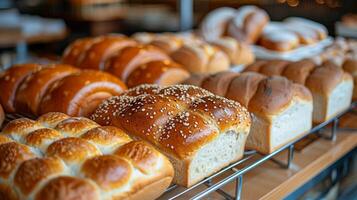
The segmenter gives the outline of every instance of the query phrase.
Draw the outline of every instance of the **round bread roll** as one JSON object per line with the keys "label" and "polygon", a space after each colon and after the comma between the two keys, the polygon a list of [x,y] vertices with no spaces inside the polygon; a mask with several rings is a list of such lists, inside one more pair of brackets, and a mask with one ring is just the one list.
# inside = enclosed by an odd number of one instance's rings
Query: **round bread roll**
{"label": "round bread roll", "polygon": [[174,85],[180,83],[185,80],[190,76],[189,72],[187,71],[178,64],[172,61],[166,60],[164,61],[153,61],[142,65],[135,69],[129,76],[126,83],[129,88],[134,87],[141,84],[156,84],[164,86]]}
{"label": "round bread roll", "polygon": [[192,73],[213,73],[228,70],[230,66],[229,58],[224,52],[213,46],[208,44],[203,43],[201,44],[187,44],[183,46],[176,51],[171,54],[172,59],[183,66],[185,68]]}
{"label": "round bread roll", "polygon": [[78,66],[79,67],[83,69],[87,69],[104,70],[104,66],[107,59],[114,55],[122,49],[129,46],[133,46],[137,44],[135,41],[128,38],[124,36],[114,36],[110,35],[112,36],[107,36],[105,37],[101,40],[92,44],[85,52],[82,52],[85,54]]}
{"label": "round bread roll", "polygon": [[233,18],[235,15],[236,11],[234,8],[226,7],[222,7],[214,10],[209,13],[202,21],[201,25],[201,29],[200,31],[202,36],[206,41],[210,41],[215,40],[219,38],[225,34],[229,20]]}
{"label": "round bread roll", "polygon": [[255,59],[254,52],[253,54],[252,50],[249,45],[239,42],[236,40],[230,37],[223,37],[221,38],[213,41],[210,43],[219,48],[227,54],[230,60],[231,64],[236,65],[240,65],[242,64],[247,65],[253,63]]}
{"label": "round bread roll", "polygon": [[65,113],[71,116],[86,116],[92,113],[98,104],[103,100],[114,95],[118,95],[123,92],[126,88],[125,84],[115,77],[107,73],[98,71],[84,70],[80,72],[73,74],[53,83],[48,91],[42,99],[39,109],[39,113],[43,114],[56,111]]}
{"label": "round bread roll", "polygon": [[169,60],[170,58],[162,51],[156,47],[149,45],[143,46],[134,46],[125,48],[106,62],[105,70],[110,73],[119,78],[125,82],[129,76],[135,69],[143,64],[153,61],[164,60]]}
{"label": "round bread roll", "polygon": [[17,91],[20,85],[26,78],[28,76],[32,73],[41,69],[41,66],[37,64],[22,64],[20,65],[16,65],[1,73],[0,74],[0,92],[1,90],[0,99],[0,103],[3,107],[6,113],[11,113],[15,112],[15,99]]}
{"label": "round bread roll", "polygon": [[183,39],[172,34],[161,34],[163,35],[156,36],[150,43],[150,44],[159,48],[165,52],[165,53],[169,54],[181,47],[184,43]]}
{"label": "round bread roll", "polygon": [[240,41],[247,42],[245,43],[251,44],[256,42],[260,36],[265,26],[269,21],[269,17],[267,13],[263,10],[255,6],[241,6],[236,12],[234,17],[229,22],[227,31],[228,35]]}
{"label": "round bread roll", "polygon": [[297,48],[299,44],[299,39],[297,35],[293,32],[283,29],[276,29],[274,30],[264,31],[259,41],[259,44],[265,48],[270,50],[277,51],[282,51],[282,52],[291,50]]}
{"label": "round bread roll", "polygon": [[38,114],[38,108],[41,101],[47,90],[52,83],[63,78],[67,76],[78,72],[79,70],[68,65],[51,65],[53,66],[46,67],[34,73],[27,77],[25,81],[20,86],[17,93],[15,103],[17,113],[30,113],[36,115]]}
{"label": "round bread roll", "polygon": [[80,62],[82,61],[84,57],[84,53],[82,52],[85,52],[90,48],[92,44],[97,42],[103,39],[104,38],[98,37],[96,38],[86,38],[78,39],[71,43],[65,50],[62,57],[62,63],[71,65],[75,66],[79,66]]}

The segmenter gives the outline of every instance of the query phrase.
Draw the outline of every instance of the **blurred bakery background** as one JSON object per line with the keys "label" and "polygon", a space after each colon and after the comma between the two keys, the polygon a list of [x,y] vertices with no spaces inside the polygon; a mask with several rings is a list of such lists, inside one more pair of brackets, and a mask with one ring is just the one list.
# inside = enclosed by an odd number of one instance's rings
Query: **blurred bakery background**
{"label": "blurred bakery background", "polygon": [[101,35],[107,33],[119,32],[129,35],[136,32],[146,31],[151,32],[160,32],[186,30],[197,27],[202,18],[213,9],[224,6],[237,8],[243,5],[256,5],[266,10],[272,21],[278,21],[291,16],[302,17],[316,21],[326,26],[330,35],[334,36],[342,33],[349,36],[357,36],[356,32],[352,32],[338,26],[340,21],[349,26],[357,26],[356,14],[357,10],[357,1],[352,0],[234,0],[128,0],[0,0],[0,62],[2,66],[8,66],[15,62],[23,61],[29,58],[28,53],[49,59],[55,59],[71,41],[81,37]]}

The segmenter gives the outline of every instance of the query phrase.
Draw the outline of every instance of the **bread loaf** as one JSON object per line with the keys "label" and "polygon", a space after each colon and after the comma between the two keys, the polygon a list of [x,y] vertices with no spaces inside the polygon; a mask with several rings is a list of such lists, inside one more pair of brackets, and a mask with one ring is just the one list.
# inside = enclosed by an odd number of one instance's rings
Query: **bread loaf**
{"label": "bread loaf", "polygon": [[213,73],[228,70],[230,66],[229,58],[224,52],[215,47],[205,43],[201,43],[199,44],[189,44],[184,45],[176,51],[171,54],[172,59],[184,67],[192,73]]}
{"label": "bread loaf", "polygon": [[[294,84],[286,78],[275,76],[269,78],[255,72],[245,72],[241,74],[231,72],[227,72],[209,76],[202,81],[201,87],[215,93],[236,101],[242,105],[247,107],[249,111],[253,114],[252,126],[247,141],[246,148],[250,149],[254,149],[262,153],[271,153],[280,147],[305,133],[310,130],[312,123],[312,97],[310,92],[303,86],[298,84]],[[304,118],[300,118],[303,114]]]}
{"label": "bread loaf", "polygon": [[46,200],[51,199],[65,200],[70,199],[86,199],[90,200],[109,199],[154,199],[160,196],[169,185],[173,177],[173,169],[168,159],[147,143],[140,141],[133,141],[119,128],[107,126],[102,127],[89,119],[77,117],[73,118],[61,113],[49,113],[42,116],[36,121],[25,118],[15,120],[6,125],[0,136],[0,193],[0,198],[9,200],[24,199]]}
{"label": "bread loaf", "polygon": [[41,66],[37,64],[22,64],[20,65],[16,65],[1,73],[0,74],[0,103],[3,107],[5,111],[5,112],[10,113],[15,112],[15,104],[14,106],[17,90],[20,85],[26,78],[28,76],[32,73],[42,68],[41,67]]}
{"label": "bread loaf", "polygon": [[168,156],[175,168],[175,175],[174,182],[181,185],[190,186],[221,169],[225,166],[242,158],[245,141],[249,131],[250,125],[250,117],[246,109],[241,106],[237,103],[221,97],[215,96],[211,93],[198,87],[184,85],[172,86],[163,88],[156,85],[141,85],[141,86],[131,89],[123,95],[109,99],[100,106],[91,118],[100,124],[117,126],[129,133],[135,138],[139,138],[148,141],[154,145],[163,153]]}
{"label": "bread loaf", "polygon": [[242,41],[251,44],[256,42],[260,36],[265,26],[269,21],[269,17],[267,13],[263,10],[255,6],[242,6],[236,11],[235,15],[231,20],[228,25],[227,31],[228,35],[238,40],[238,41]]}
{"label": "bread loaf", "polygon": [[54,111],[66,113],[71,116],[89,116],[102,101],[112,96],[118,95],[124,91],[126,87],[120,80],[109,74],[104,72],[88,70],[83,70],[78,73],[73,74],[53,83],[52,85],[42,99],[39,109],[39,114],[44,114],[48,112],[54,112]]}
{"label": "bread loaf", "polygon": [[270,50],[284,52],[284,51],[288,51],[297,48],[299,45],[299,39],[298,35],[293,32],[288,30],[283,24],[284,23],[271,23],[266,26],[265,27],[261,36],[259,40],[259,44],[265,48]]}
{"label": "bread loaf", "polygon": [[353,59],[346,59],[344,63],[343,64],[343,69],[347,72],[351,74],[354,80],[353,93],[353,100],[357,100],[357,60]]}
{"label": "bread loaf", "polygon": [[135,69],[129,76],[127,80],[127,85],[129,88],[137,86],[141,84],[156,84],[164,86],[175,85],[173,84],[179,83],[187,79],[190,75],[182,66],[172,61],[168,60],[162,61],[153,61],[142,65]]}
{"label": "bread loaf", "polygon": [[353,81],[351,76],[333,63],[334,62],[325,62],[320,66],[316,66],[314,62],[308,59],[289,63],[285,61],[264,61],[258,62],[247,67],[245,71],[255,71],[267,75],[279,75],[284,76],[296,83],[303,84],[311,91],[314,101],[314,106],[313,123],[321,123],[333,117],[350,106],[353,92]]}
{"label": "bread loaf", "polygon": [[163,52],[159,49],[153,46],[147,45],[145,46],[136,46],[124,48],[121,52],[114,56],[106,62],[105,71],[106,71],[126,82],[129,76],[135,69],[144,64],[152,61],[165,60],[171,59]]}

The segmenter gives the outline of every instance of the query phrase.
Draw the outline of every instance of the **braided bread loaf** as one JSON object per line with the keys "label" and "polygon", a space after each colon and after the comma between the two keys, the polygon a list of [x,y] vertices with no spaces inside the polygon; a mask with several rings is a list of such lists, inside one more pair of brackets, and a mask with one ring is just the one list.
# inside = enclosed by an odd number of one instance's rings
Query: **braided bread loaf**
{"label": "braided bread loaf", "polygon": [[219,170],[230,163],[242,158],[245,141],[248,135],[250,126],[250,117],[246,109],[241,106],[237,103],[221,97],[215,96],[211,93],[198,87],[183,85],[173,86],[162,88],[156,85],[143,85],[129,90],[121,96],[111,98],[104,102],[91,117],[92,119],[100,124],[117,126],[136,137],[148,141],[155,146],[163,153],[168,156],[175,168],[175,173],[174,182],[186,186],[190,186]]}
{"label": "braided bread loaf", "polygon": [[246,72],[241,74],[232,72],[222,72],[204,78],[199,82],[188,80],[184,83],[193,83],[218,95],[227,97],[229,99],[234,100],[247,107],[249,111],[254,115],[250,132],[247,141],[246,148],[257,150],[262,153],[270,153],[287,143],[298,137],[302,134],[310,130],[312,123],[312,100],[311,93],[303,86],[298,84],[294,84],[286,78],[275,76],[269,78],[263,75],[253,72]]}
{"label": "braided bread loaf", "polygon": [[324,62],[321,66],[317,66],[310,60],[304,60],[290,63],[285,61],[276,60],[272,61],[261,61],[251,65],[246,68],[245,71],[255,71],[269,76],[274,75],[281,75],[297,83],[305,85],[312,93],[314,101],[314,106],[313,123],[321,123],[333,117],[350,106],[352,98],[353,88],[353,80],[350,74],[343,71],[343,69],[338,67],[333,62]]}
{"label": "braided bread loaf", "polygon": [[36,121],[25,118],[15,120],[6,125],[0,136],[0,199],[12,200],[19,199],[47,200],[52,199],[62,200],[75,199],[91,200],[108,199],[155,199],[169,186],[173,176],[173,169],[168,159],[146,143],[141,141],[133,141],[121,130],[115,127],[107,126],[102,127],[89,119],[77,117],[73,118],[61,113],[49,113],[42,116]]}
{"label": "braided bread loaf", "polygon": [[74,116],[85,116],[91,114],[96,107],[102,100],[114,95],[120,94],[126,87],[120,80],[109,74],[103,72],[88,70],[80,70],[68,65],[55,64],[47,66],[43,66],[35,64],[25,64],[12,67],[0,75],[0,102],[8,114],[14,112],[26,114],[37,115],[53,111],[59,111]]}
{"label": "braided bread loaf", "polygon": [[[164,85],[170,83],[174,84],[180,82],[188,77],[188,72],[182,67],[175,63],[172,65],[163,65],[164,62],[172,62],[169,56],[159,48],[152,45],[142,45],[131,39],[125,36],[119,35],[109,35],[99,37],[80,39],[77,40],[67,47],[63,55],[62,62],[73,65],[83,69],[93,69],[102,70],[110,73],[124,81],[125,83],[129,83],[128,77],[135,71],[136,75],[132,75],[143,77],[143,79],[138,79],[138,82],[134,82],[133,77],[130,81],[130,86],[135,86],[141,83],[155,83]],[[164,48],[170,48],[171,43],[167,45],[160,41],[154,42],[155,45]],[[147,74],[145,73],[155,73],[155,76],[149,78],[145,78]],[[153,69],[145,67],[150,62],[150,66],[155,65]],[[172,82],[167,82],[167,76],[172,77]],[[145,68],[145,70],[136,70],[140,68]],[[155,62],[153,61],[161,61],[161,63]],[[174,76],[172,72],[176,73]]]}

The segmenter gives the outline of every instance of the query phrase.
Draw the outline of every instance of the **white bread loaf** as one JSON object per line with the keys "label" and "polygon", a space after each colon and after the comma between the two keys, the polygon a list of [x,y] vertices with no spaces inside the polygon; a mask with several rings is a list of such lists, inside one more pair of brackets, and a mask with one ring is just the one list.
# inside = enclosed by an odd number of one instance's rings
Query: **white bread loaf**
{"label": "white bread loaf", "polygon": [[161,154],[148,144],[142,141],[134,141],[121,130],[115,127],[105,126],[101,127],[95,122],[85,118],[71,118],[61,113],[49,113],[42,116],[36,121],[25,118],[18,119],[7,124],[0,135],[0,199],[12,200],[21,199],[47,200],[51,199],[64,200],[73,199],[88,200],[111,199],[153,199],[158,197],[169,185],[173,177],[173,169],[168,159]]}
{"label": "white bread loaf", "polygon": [[250,126],[250,116],[246,109],[235,102],[221,97],[216,96],[209,92],[200,88],[192,86],[184,85],[173,86],[162,88],[155,85],[143,85],[130,90],[123,95],[111,98],[102,104],[92,116],[92,119],[100,124],[117,126],[131,134],[135,137],[148,141],[154,145],[163,153],[169,157],[175,168],[175,175],[174,182],[181,185],[190,186],[221,169],[229,164],[242,158],[246,139],[248,135]]}
{"label": "white bread loaf", "polygon": [[303,86],[298,84],[294,84],[286,78],[275,76],[268,78],[266,76],[253,72],[247,72],[240,74],[232,72],[224,72],[209,76],[201,82],[201,87],[215,93],[236,101],[247,107],[249,111],[253,114],[251,129],[247,141],[246,148],[257,150],[262,153],[270,153],[285,144],[300,136],[302,134],[310,130],[312,125],[312,100],[311,93]]}

